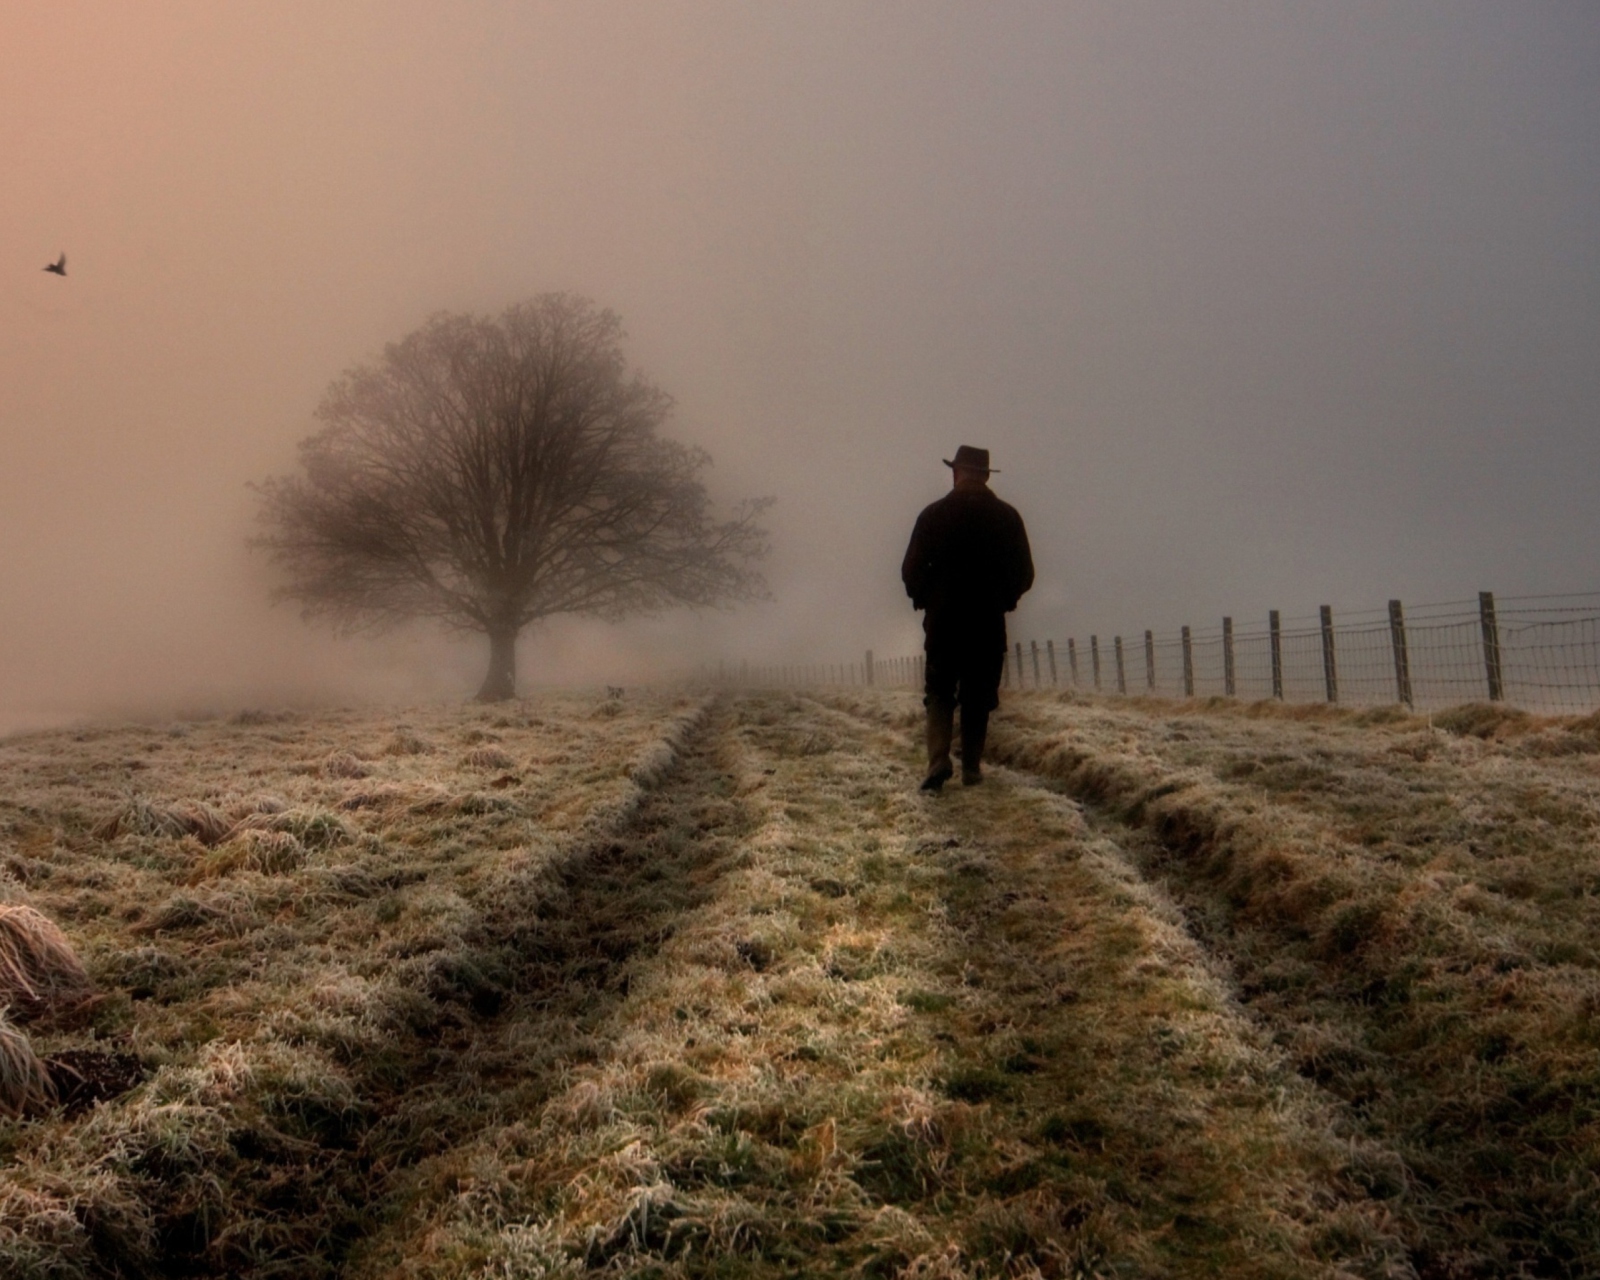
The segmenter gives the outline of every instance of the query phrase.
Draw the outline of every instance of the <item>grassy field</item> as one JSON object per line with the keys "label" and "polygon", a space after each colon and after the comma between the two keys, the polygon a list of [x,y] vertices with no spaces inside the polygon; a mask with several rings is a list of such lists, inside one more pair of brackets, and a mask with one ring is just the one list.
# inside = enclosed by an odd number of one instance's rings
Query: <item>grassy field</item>
{"label": "grassy field", "polygon": [[1479,707],[1435,717],[1019,696],[1002,708],[986,785],[919,794],[919,705],[911,694],[629,694],[620,698],[566,695],[495,708],[335,713],[32,734],[0,741],[1,977],[8,919],[56,923],[95,989],[13,995],[0,1056],[0,1275],[558,1276],[1572,1276],[1600,1274],[1599,721],[1546,722]]}

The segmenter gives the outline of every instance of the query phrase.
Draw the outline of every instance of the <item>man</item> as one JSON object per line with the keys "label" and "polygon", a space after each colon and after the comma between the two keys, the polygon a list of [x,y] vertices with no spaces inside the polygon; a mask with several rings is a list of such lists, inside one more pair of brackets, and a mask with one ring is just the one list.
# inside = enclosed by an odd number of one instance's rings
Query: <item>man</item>
{"label": "man", "polygon": [[998,706],[998,689],[1007,646],[1004,616],[1033,584],[1034,570],[1025,528],[1018,512],[989,491],[989,451],[963,444],[946,464],[953,470],[953,491],[924,509],[917,519],[902,567],[902,579],[915,608],[925,610],[925,697],[929,767],[921,789],[937,792],[953,774],[951,759],[954,713],[959,701],[962,726],[962,783],[971,786],[981,781],[981,761],[990,711]]}

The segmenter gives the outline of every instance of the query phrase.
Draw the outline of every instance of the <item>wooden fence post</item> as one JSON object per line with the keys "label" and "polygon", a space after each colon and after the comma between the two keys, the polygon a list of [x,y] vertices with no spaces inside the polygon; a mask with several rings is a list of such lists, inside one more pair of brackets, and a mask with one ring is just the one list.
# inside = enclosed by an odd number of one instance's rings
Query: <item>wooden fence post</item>
{"label": "wooden fence post", "polygon": [[1484,591],[1479,593],[1479,606],[1489,700],[1494,701],[1503,700],[1504,694],[1501,659],[1501,651],[1493,593]]}
{"label": "wooden fence post", "polygon": [[1047,639],[1046,648],[1052,687],[1057,687],[1059,683],[1053,639]]}
{"label": "wooden fence post", "polygon": [[1009,649],[1002,649],[1003,658],[1002,665],[1002,688],[1010,688],[1011,683],[1010,672],[1011,661]]}
{"label": "wooden fence post", "polygon": [[1080,686],[1078,661],[1075,638],[1068,637],[1068,653],[1070,677],[1074,690]]}
{"label": "wooden fence post", "polygon": [[864,667],[864,681],[866,686],[870,687],[874,685],[875,677],[873,651],[869,649],[865,652]]}
{"label": "wooden fence post", "polygon": [[1023,662],[1023,648],[1020,640],[1015,643],[1017,686],[1019,690],[1025,687],[1025,678]]}
{"label": "wooden fence post", "polygon": [[1413,701],[1406,638],[1401,600],[1390,599],[1388,606],[1398,701],[1408,707],[1414,706]]}
{"label": "wooden fence post", "polygon": [[1032,666],[1036,689],[1042,687],[1041,676],[1039,647],[1036,640],[1030,641]]}
{"label": "wooden fence post", "polygon": [[1147,688],[1152,694],[1156,687],[1155,660],[1153,632],[1147,629],[1144,633],[1144,647]]}
{"label": "wooden fence post", "polygon": [[1270,610],[1269,618],[1272,697],[1282,702],[1284,695],[1280,614],[1278,610]]}
{"label": "wooden fence post", "polygon": [[1320,607],[1320,619],[1326,699],[1329,703],[1338,703],[1338,688],[1334,633],[1331,606],[1324,605]]}
{"label": "wooden fence post", "polygon": [[1091,633],[1090,644],[1093,685],[1096,692],[1100,691],[1101,681],[1100,661],[1097,635]]}
{"label": "wooden fence post", "polygon": [[1183,684],[1185,697],[1192,698],[1194,694],[1194,678],[1191,629],[1187,624],[1181,627],[1182,662]]}
{"label": "wooden fence post", "polygon": [[1114,638],[1114,649],[1117,679],[1118,694],[1124,695],[1127,693],[1124,662],[1123,639],[1117,634]]}
{"label": "wooden fence post", "polygon": [[1235,673],[1233,619],[1226,615],[1223,619],[1224,677],[1224,691],[1226,696],[1231,697],[1236,695]]}

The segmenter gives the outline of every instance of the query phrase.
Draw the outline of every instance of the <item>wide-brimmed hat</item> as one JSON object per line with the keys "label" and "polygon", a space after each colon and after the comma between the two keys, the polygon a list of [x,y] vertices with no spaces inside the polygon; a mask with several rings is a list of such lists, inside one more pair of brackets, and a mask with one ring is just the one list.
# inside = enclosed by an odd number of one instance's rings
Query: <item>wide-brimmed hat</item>
{"label": "wide-brimmed hat", "polygon": [[989,450],[961,444],[956,452],[954,459],[944,460],[944,465],[954,468],[961,467],[992,474],[998,474],[998,469],[991,469],[989,465]]}

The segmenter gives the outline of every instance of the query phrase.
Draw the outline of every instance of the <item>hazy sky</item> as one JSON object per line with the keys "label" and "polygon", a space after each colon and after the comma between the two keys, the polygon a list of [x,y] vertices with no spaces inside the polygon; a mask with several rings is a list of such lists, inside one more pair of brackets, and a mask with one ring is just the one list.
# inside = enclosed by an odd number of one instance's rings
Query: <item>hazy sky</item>
{"label": "hazy sky", "polygon": [[[993,450],[997,487],[1028,519],[1040,579],[1012,626],[1021,638],[1213,624],[1216,618],[1470,597],[1600,587],[1600,5],[1529,0],[1284,3],[450,3],[66,4],[0,6],[0,677],[0,710],[237,703],[310,692],[471,694],[485,655],[431,634],[337,644],[266,602],[267,572],[244,548],[255,510],[246,482],[288,469],[328,381],[440,309],[490,311],[549,288],[584,292],[624,316],[632,359],[678,399],[673,433],[710,449],[719,495],[776,494],[773,605],[620,627],[555,625],[524,641],[524,677],[621,679],[641,662],[709,658],[836,661],[915,648],[919,632],[896,575],[915,512],[949,485],[941,460],[963,441]],[[39,270],[65,250],[67,279]]]}

